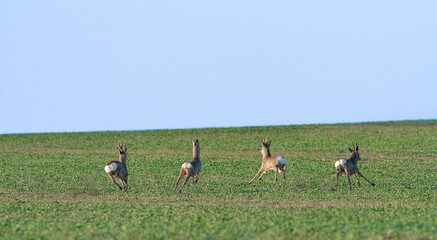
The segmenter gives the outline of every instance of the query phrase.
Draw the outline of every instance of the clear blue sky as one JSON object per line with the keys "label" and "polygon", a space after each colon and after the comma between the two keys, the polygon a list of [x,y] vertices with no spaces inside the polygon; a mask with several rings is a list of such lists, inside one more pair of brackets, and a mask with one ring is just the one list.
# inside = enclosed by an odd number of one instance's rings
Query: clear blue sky
{"label": "clear blue sky", "polygon": [[375,121],[437,118],[437,1],[97,1],[15,1],[0,1],[0,133],[54,132],[218,127]]}

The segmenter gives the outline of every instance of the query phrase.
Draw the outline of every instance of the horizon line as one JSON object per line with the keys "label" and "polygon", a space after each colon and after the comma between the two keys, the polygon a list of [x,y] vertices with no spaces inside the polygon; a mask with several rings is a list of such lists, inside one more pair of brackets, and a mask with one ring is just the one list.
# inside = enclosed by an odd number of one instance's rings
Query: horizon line
{"label": "horizon line", "polygon": [[167,128],[145,129],[141,129],[119,130],[104,130],[66,131],[28,132],[4,133],[0,133],[0,135],[9,135],[32,134],[44,134],[81,133],[88,133],[111,132],[132,132],[141,131],[150,132],[152,131],[187,130],[216,129],[239,128],[247,128],[270,127],[275,127],[298,126],[325,125],[348,125],[371,124],[396,123],[407,122],[428,122],[437,121],[437,119],[406,119],[402,120],[396,120],[374,121],[348,122],[338,122],[330,123],[326,122],[314,123],[285,124],[271,125],[256,125],[234,126],[220,126],[216,127],[210,126],[201,127],[173,128]]}

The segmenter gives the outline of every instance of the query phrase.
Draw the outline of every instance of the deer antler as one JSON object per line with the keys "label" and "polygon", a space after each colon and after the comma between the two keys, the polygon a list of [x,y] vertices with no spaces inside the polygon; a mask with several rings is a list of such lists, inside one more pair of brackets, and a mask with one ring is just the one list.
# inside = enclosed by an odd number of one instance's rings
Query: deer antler
{"label": "deer antler", "polygon": [[[124,151],[126,150],[123,150],[123,144],[122,143],[120,144],[119,142],[118,147],[119,145],[119,150]],[[126,144],[125,147],[126,149]]]}
{"label": "deer antler", "polygon": [[263,139],[262,142],[262,143],[266,145],[270,145],[271,141],[268,137],[267,139]]}

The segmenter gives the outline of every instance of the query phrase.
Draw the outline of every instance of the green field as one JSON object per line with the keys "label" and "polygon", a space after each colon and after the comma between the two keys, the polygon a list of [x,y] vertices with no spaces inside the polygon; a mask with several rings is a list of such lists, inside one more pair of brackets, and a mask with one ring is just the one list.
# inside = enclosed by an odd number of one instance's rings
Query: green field
{"label": "green field", "polygon": [[[76,238],[124,239],[128,238],[147,239],[384,239],[437,239],[437,120],[328,125],[314,125],[176,130],[76,133],[18,134],[0,135],[0,237],[6,239],[39,238],[43,239]],[[349,148],[357,140],[362,158],[357,167],[369,180],[377,184],[373,187],[362,179],[360,188],[351,177],[353,190],[349,191],[346,177],[341,177],[336,191],[334,162],[339,158],[349,158]],[[274,182],[274,172],[268,172],[261,181],[247,184],[259,169],[261,162],[261,140],[268,137],[273,140],[270,150],[273,156],[281,155],[288,159],[286,181],[278,177],[278,182]],[[107,162],[118,159],[117,146],[119,142],[128,143],[129,199],[112,183],[103,168]],[[182,164],[192,159],[192,141],[200,139],[202,169],[197,186],[189,182],[181,194],[173,194],[173,187]]]}

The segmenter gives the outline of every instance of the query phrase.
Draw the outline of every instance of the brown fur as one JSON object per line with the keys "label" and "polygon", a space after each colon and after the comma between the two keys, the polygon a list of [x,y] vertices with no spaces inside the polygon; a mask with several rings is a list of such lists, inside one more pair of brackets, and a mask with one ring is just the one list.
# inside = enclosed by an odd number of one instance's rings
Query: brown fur
{"label": "brown fur", "polygon": [[[373,186],[375,186],[375,184],[371,182],[366,178],[362,175],[357,166],[358,161],[361,160],[359,153],[359,148],[357,144],[355,145],[357,146],[353,146],[353,149],[349,148],[349,150],[351,154],[350,158],[346,160],[346,164],[339,164],[336,168],[336,188],[338,185],[338,177],[342,175],[342,174],[346,174],[348,179],[349,185],[349,189],[352,190],[351,185],[350,176],[354,174],[357,181],[359,187],[360,183],[357,174],[361,177],[363,178]],[[340,159],[336,161],[339,161],[343,159]]]}
{"label": "brown fur", "polygon": [[275,181],[277,181],[277,173],[280,169],[283,173],[283,177],[285,181],[285,173],[286,165],[280,162],[276,157],[272,157],[270,153],[270,149],[269,148],[271,143],[272,142],[267,139],[262,141],[262,147],[261,152],[263,156],[262,164],[261,167],[255,176],[247,183],[251,184],[259,174],[263,171],[264,171],[260,177],[259,180],[261,180],[264,174],[269,171],[275,171]]}
{"label": "brown fur", "polygon": [[[182,177],[186,176],[186,178],[182,186],[178,192],[179,193],[181,192],[189,178],[192,177],[193,183],[193,184],[197,183],[200,170],[201,170],[200,151],[200,147],[199,142],[196,138],[196,141],[193,141],[193,158],[189,163],[194,167],[192,168],[184,168],[184,163],[182,166],[177,180],[175,184],[174,192],[176,192],[179,183]],[[196,178],[194,181],[194,177]]]}
{"label": "brown fur", "polygon": [[[127,148],[125,143],[124,148],[123,150],[123,146],[119,144],[119,150],[118,148],[119,156],[119,161],[112,161],[106,164],[107,166],[112,164],[115,163],[117,164],[117,169],[114,171],[108,173],[109,176],[114,184],[119,187],[120,191],[121,190],[123,189],[127,197],[128,197],[127,189],[128,187],[128,173],[126,165],[127,158],[126,154]],[[123,187],[123,188],[118,184],[115,182],[114,177],[118,179],[121,183]]]}

